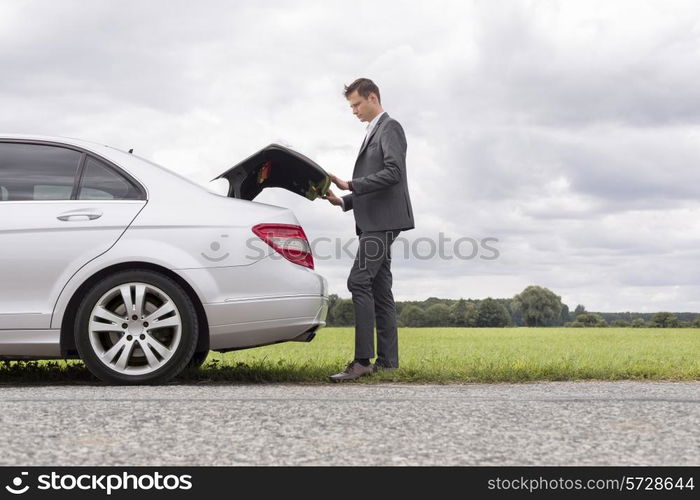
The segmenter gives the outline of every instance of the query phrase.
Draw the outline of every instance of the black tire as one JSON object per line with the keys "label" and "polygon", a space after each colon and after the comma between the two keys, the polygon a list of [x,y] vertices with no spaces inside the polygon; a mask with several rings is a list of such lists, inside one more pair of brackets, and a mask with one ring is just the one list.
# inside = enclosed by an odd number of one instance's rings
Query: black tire
{"label": "black tire", "polygon": [[187,367],[193,369],[199,369],[204,363],[208,357],[209,351],[204,351],[202,352],[195,352],[192,357]]}
{"label": "black tire", "polygon": [[[196,310],[190,298],[180,285],[170,278],[160,273],[148,270],[119,271],[104,279],[90,289],[83,298],[76,315],[75,332],[75,343],[81,358],[89,370],[98,378],[108,383],[123,385],[158,384],[166,382],[180,373],[192,359],[197,343],[199,332]],[[118,308],[112,311],[116,316],[125,318],[121,328],[129,324],[131,329],[126,329],[122,332],[100,332],[101,328],[94,328],[91,342],[90,322],[98,302],[118,287],[127,284],[133,286],[145,284],[153,295],[145,295],[143,312],[147,312],[146,307],[158,309],[158,296],[155,292],[162,292],[170,301],[179,320],[176,327],[156,327],[157,321],[150,325],[151,329],[145,328],[149,324],[144,322],[143,334],[133,333],[143,319],[118,313]],[[160,351],[145,346],[136,337],[145,339],[147,335],[151,342],[154,337],[177,339],[171,341],[175,346],[167,351],[167,358],[159,355]],[[101,361],[97,348],[108,352],[110,346],[115,348],[116,358],[126,354],[126,365],[121,372],[117,365]],[[130,347],[122,347],[117,350],[115,343],[125,344],[127,337],[131,342]],[[128,373],[132,368],[136,370],[152,370],[147,373]],[[147,348],[156,368],[152,368],[150,360],[146,361]],[[118,324],[113,321],[105,324],[111,329]],[[133,303],[138,302],[132,294]],[[131,367],[132,359],[137,365]],[[114,303],[119,301],[115,294]]]}

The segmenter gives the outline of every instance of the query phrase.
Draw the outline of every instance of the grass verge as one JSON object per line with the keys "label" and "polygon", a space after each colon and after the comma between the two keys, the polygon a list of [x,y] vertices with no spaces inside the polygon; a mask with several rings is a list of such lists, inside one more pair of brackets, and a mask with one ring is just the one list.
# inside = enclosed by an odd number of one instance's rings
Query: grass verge
{"label": "grass verge", "polygon": [[[399,382],[415,383],[526,382],[568,380],[656,380],[679,381],[700,380],[700,329],[572,328],[401,328],[399,334],[401,367],[396,371],[380,373],[360,379],[357,383]],[[200,370],[186,370],[173,383],[327,383],[328,375],[342,370],[353,354],[354,337],[352,328],[327,328],[321,330],[312,343],[287,343],[221,354],[213,352]],[[0,362],[0,383],[95,383],[94,379],[79,361]]]}

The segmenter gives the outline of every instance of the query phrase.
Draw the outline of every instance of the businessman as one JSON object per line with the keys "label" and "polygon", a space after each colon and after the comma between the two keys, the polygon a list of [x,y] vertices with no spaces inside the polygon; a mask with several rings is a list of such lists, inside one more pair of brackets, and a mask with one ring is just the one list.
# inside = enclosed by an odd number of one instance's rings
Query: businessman
{"label": "businessman", "polygon": [[[396,310],[392,290],[391,256],[390,247],[400,232],[415,228],[407,182],[406,159],[407,142],[402,126],[382,109],[379,88],[368,78],[359,78],[345,88],[344,94],[354,114],[360,121],[368,123],[366,135],[358,154],[351,180],[345,181],[332,174],[331,181],[341,190],[349,190],[349,194],[339,197],[329,189],[324,198],[346,211],[353,210],[359,245],[356,257],[347,281],[347,286],[352,295],[355,317],[355,356],[344,371],[330,376],[331,381],[353,380],[380,370],[393,369],[399,366]],[[377,358],[373,366],[370,360],[375,357],[374,340],[375,318],[377,330]]]}

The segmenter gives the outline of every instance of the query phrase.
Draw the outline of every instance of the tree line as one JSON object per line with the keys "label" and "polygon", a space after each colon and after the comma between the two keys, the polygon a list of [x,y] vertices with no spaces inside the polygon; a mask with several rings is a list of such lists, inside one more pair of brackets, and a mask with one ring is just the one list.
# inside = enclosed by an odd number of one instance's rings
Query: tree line
{"label": "tree line", "polygon": [[[396,301],[398,325],[404,327],[500,327],[515,326],[560,327],[611,327],[700,328],[700,314],[692,313],[675,313],[664,311],[652,313],[635,313],[631,312],[611,313],[599,313],[586,311],[585,306],[578,304],[572,312],[567,305],[562,303],[561,297],[545,287],[531,285],[511,298],[461,299],[441,299],[434,297],[421,301]],[[340,298],[337,294],[330,294],[329,299],[329,309],[327,319],[327,326],[354,326],[354,309],[351,299]]]}

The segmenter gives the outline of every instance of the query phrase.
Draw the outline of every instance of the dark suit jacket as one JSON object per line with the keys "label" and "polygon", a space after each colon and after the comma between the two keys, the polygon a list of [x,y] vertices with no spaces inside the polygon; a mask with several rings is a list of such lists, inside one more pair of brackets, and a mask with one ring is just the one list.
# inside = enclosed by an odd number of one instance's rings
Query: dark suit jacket
{"label": "dark suit jacket", "polygon": [[406,161],[407,144],[404,132],[399,122],[385,114],[380,118],[358,154],[352,177],[353,193],[342,197],[345,211],[353,210],[356,223],[356,231],[358,235],[363,231],[381,231],[395,229],[406,230],[415,228],[407,182]]}

